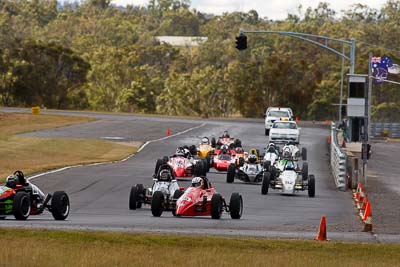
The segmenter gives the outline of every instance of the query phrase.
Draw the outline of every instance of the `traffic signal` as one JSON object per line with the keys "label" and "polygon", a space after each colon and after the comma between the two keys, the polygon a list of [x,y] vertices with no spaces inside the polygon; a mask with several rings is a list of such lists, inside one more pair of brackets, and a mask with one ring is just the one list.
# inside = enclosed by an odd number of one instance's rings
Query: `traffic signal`
{"label": "traffic signal", "polygon": [[247,48],[247,36],[243,35],[245,34],[240,34],[240,35],[236,37],[236,48],[239,50],[243,50]]}
{"label": "traffic signal", "polygon": [[342,117],[346,117],[347,115],[347,107],[344,105],[342,105],[341,108],[341,115]]}
{"label": "traffic signal", "polygon": [[371,145],[369,144],[362,144],[361,158],[364,160],[366,160],[370,159],[371,153]]}

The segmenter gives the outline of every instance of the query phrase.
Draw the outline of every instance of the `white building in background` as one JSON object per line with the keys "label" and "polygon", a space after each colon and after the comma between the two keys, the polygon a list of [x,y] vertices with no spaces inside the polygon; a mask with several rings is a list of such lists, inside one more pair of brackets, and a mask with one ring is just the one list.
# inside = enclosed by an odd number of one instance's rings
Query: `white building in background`
{"label": "white building in background", "polygon": [[192,36],[156,36],[155,38],[161,43],[165,43],[171,45],[171,46],[186,47],[191,47],[198,46],[204,43],[208,40],[208,37]]}

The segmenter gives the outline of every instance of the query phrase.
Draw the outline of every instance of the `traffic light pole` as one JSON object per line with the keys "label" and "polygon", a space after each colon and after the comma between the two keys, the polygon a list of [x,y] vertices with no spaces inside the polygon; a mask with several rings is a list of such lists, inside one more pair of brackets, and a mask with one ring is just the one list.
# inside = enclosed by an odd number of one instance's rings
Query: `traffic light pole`
{"label": "traffic light pole", "polygon": [[[350,74],[354,74],[355,68],[355,39],[353,38],[349,40],[338,39],[329,37],[311,34],[293,32],[279,31],[254,30],[240,29],[240,35],[243,35],[247,33],[262,34],[275,34],[287,36],[299,39],[313,44],[321,47],[341,57],[342,59],[342,67],[341,78],[343,82],[344,71],[343,70],[343,59],[350,60]],[[337,50],[333,48],[328,45],[328,41],[339,43],[343,44],[343,48],[342,51]],[[340,102],[339,107],[339,122],[341,122],[342,99],[343,95],[342,88],[343,88],[341,84]],[[349,45],[350,50],[348,57],[345,52],[345,45]],[[312,38],[324,41],[323,42],[317,41],[310,38]]]}

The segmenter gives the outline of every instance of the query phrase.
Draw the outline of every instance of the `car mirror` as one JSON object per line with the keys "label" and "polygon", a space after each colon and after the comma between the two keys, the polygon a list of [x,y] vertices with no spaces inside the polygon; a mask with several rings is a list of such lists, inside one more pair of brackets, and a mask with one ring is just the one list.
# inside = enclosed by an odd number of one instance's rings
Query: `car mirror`
{"label": "car mirror", "polygon": [[206,192],[211,192],[211,189],[206,189]]}
{"label": "car mirror", "polygon": [[184,191],[185,188],[183,187],[179,187],[180,192],[181,191]]}

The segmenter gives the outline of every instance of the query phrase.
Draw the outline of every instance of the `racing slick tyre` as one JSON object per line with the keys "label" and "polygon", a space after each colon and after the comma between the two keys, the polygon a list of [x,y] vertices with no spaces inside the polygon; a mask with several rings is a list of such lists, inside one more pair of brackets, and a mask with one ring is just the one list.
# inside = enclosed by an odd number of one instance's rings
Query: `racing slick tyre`
{"label": "racing slick tyre", "polygon": [[169,159],[169,157],[168,156],[164,156],[162,159],[164,164],[168,163]]}
{"label": "racing slick tyre", "polygon": [[215,148],[216,146],[216,141],[215,137],[212,137],[211,140],[211,144],[212,148]]}
{"label": "racing slick tyre", "polygon": [[55,220],[64,220],[68,217],[70,209],[70,204],[68,195],[63,191],[56,191],[53,195],[51,201],[51,211],[52,215]]}
{"label": "racing slick tyre", "polygon": [[302,178],[303,180],[307,180],[308,178],[308,163],[306,162],[304,162],[302,166]]}
{"label": "racing slick tyre", "polygon": [[308,179],[308,196],[313,198],[314,196],[315,198],[315,177],[314,175],[310,175]]}
{"label": "racing slick tyre", "polygon": [[157,159],[157,162],[156,162],[154,174],[157,176],[158,176],[158,171],[160,167],[164,162],[163,163],[163,159]]}
{"label": "racing slick tyre", "polygon": [[244,165],[245,161],[243,157],[240,157],[239,160],[239,167],[242,167]]}
{"label": "racing slick tyre", "polygon": [[[174,201],[175,201],[181,197],[184,193],[183,191],[179,190],[175,190],[173,197]],[[176,216],[176,207],[172,209],[172,212],[173,216]]]}
{"label": "racing slick tyre", "polygon": [[217,193],[213,195],[211,201],[211,215],[212,219],[220,219],[222,214],[223,208],[222,198],[220,194]]}
{"label": "racing slick tyre", "polygon": [[211,157],[209,155],[206,157],[207,167],[207,172],[209,172],[212,165],[211,162]]}
{"label": "racing slick tyre", "polygon": [[239,139],[235,139],[234,144],[235,147],[242,147],[241,140]]}
{"label": "racing slick tyre", "polygon": [[270,171],[271,161],[268,160],[264,162],[263,165],[264,171]]}
{"label": "racing slick tyre", "polygon": [[265,136],[269,136],[269,129],[265,129]]}
{"label": "racing slick tyre", "polygon": [[25,192],[20,191],[15,194],[13,202],[13,214],[16,220],[25,220],[29,217],[31,209],[31,202],[29,194]]}
{"label": "racing slick tyre", "polygon": [[232,163],[228,166],[227,174],[227,178],[226,179],[227,183],[233,183],[234,181],[235,174],[236,170],[235,165],[236,164]]}
{"label": "racing slick tyre", "polygon": [[307,160],[307,149],[304,147],[303,146],[301,153],[302,160],[305,161]]}
{"label": "racing slick tyre", "polygon": [[135,185],[131,187],[130,195],[129,200],[129,209],[132,210],[136,210],[137,206],[138,193],[137,186]]}
{"label": "racing slick tyre", "polygon": [[202,170],[203,168],[202,163],[201,161],[197,161],[194,165],[193,168],[193,176],[195,177],[197,176],[201,176],[202,174]]}
{"label": "racing slick tyre", "polygon": [[192,156],[193,154],[193,156],[197,155],[197,149],[195,145],[191,145],[189,148],[189,150]]}
{"label": "racing slick tyre", "polygon": [[242,196],[238,193],[234,192],[236,193],[232,193],[229,205],[230,215],[232,219],[240,219],[242,215],[243,211],[243,201]]}
{"label": "racing slick tyre", "polygon": [[206,160],[204,159],[201,160],[202,166],[202,176],[206,176],[208,171],[208,165]]}
{"label": "racing slick tyre", "polygon": [[164,194],[160,191],[155,191],[152,197],[151,206],[151,211],[153,216],[155,217],[159,217],[162,215],[164,207]]}
{"label": "racing slick tyre", "polygon": [[268,172],[264,172],[263,177],[262,183],[261,190],[262,195],[267,195],[268,193],[269,186],[270,182],[270,173]]}
{"label": "racing slick tyre", "polygon": [[138,184],[136,185],[137,191],[136,208],[140,209],[142,206],[143,200],[144,202],[145,194],[145,190],[143,184]]}

